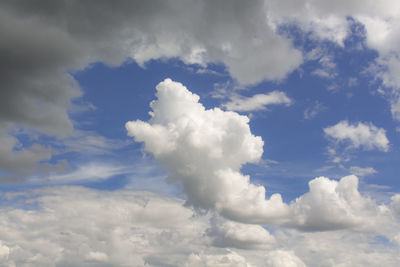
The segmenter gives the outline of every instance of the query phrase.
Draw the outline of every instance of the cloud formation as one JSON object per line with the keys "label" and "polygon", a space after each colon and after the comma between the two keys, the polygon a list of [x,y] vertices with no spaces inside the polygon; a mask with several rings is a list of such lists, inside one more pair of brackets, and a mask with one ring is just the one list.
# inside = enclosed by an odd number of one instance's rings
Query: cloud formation
{"label": "cloud formation", "polygon": [[[273,236],[260,226],[240,224],[209,215],[200,216],[184,205],[182,200],[150,193],[126,190],[112,191],[98,190],[74,186],[67,187],[51,187],[19,192],[1,193],[0,220],[0,259],[3,266],[124,266],[128,262],[133,266],[265,266],[269,267],[296,266],[330,266],[334,265],[357,266],[373,266],[379,263],[389,266],[397,266],[399,259],[398,248],[381,241],[382,237],[377,237],[368,233],[340,230],[332,232],[300,232],[276,227]],[[398,205],[398,201],[394,200],[393,205]],[[387,225],[379,225],[383,228]]]}
{"label": "cloud formation", "polygon": [[[251,183],[250,177],[241,173],[240,170],[244,163],[259,161],[263,152],[263,140],[251,134],[248,118],[233,112],[221,110],[217,108],[206,110],[199,102],[199,98],[180,83],[167,79],[157,85],[156,100],[151,102],[151,118],[147,123],[139,120],[127,122],[126,127],[129,135],[134,137],[136,142],[143,142],[145,151],[151,153],[168,171],[168,180],[180,187],[187,197],[186,204],[201,210],[214,210],[229,219],[245,223],[276,224],[311,231],[335,230],[348,228],[388,235],[378,226],[394,224],[391,218],[391,212],[387,207],[376,204],[373,200],[363,197],[358,190],[358,178],[353,175],[344,177],[337,182],[322,176],[309,181],[309,191],[289,204],[283,202],[280,194],[273,194],[267,199],[266,189],[262,186]],[[356,127],[356,138],[360,135]],[[371,127],[374,132],[382,132]],[[361,133],[361,141],[365,139]]]}
{"label": "cloud formation", "polygon": [[151,102],[151,118],[149,122],[145,122],[138,120],[125,123],[129,135],[134,137],[136,142],[144,142],[145,150],[149,152],[166,167],[169,173],[169,180],[181,186],[188,197],[187,204],[203,209],[216,209],[227,217],[245,220],[256,220],[268,218],[276,220],[287,212],[287,208],[283,203],[279,195],[272,195],[269,200],[265,200],[265,188],[251,184],[248,176],[241,174],[240,169],[243,164],[250,162],[257,162],[261,157],[263,150],[263,142],[260,137],[252,135],[248,124],[249,119],[236,113],[223,111],[218,108],[207,110],[199,103],[199,96],[190,92],[181,84],[167,79],[157,85],[157,99]]}

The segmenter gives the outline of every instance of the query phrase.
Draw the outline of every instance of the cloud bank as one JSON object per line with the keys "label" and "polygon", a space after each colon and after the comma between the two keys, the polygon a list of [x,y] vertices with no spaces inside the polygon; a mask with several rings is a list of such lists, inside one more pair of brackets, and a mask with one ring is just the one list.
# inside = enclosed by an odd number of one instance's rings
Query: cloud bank
{"label": "cloud bank", "polygon": [[[334,265],[355,266],[375,266],[379,264],[396,267],[399,259],[398,248],[386,244],[376,237],[364,233],[345,230],[330,232],[301,232],[276,228],[273,235],[260,226],[242,224],[207,215],[203,216],[196,215],[191,209],[184,207],[182,200],[150,193],[127,190],[111,191],[98,190],[74,186],[67,187],[52,187],[16,192],[1,193],[0,197],[3,204],[0,208],[0,263],[5,266],[124,266],[128,263],[132,266],[264,266],[270,267],[303,266],[330,266]],[[398,209],[398,196],[393,203]]]}

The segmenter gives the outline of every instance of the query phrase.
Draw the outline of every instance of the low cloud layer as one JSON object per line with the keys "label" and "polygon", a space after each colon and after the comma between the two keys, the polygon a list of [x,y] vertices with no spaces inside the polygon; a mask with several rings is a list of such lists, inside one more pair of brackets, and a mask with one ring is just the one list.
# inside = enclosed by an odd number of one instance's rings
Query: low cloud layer
{"label": "low cloud layer", "polygon": [[[262,186],[251,183],[250,177],[239,172],[244,163],[257,162],[262,157],[264,143],[261,138],[251,134],[248,117],[229,111],[223,111],[217,108],[207,110],[199,101],[199,97],[181,84],[167,79],[157,85],[156,100],[151,102],[151,118],[147,123],[139,120],[125,123],[128,133],[137,142],[143,142],[145,151],[151,153],[169,172],[168,180],[180,187],[187,197],[186,204],[201,210],[214,210],[229,219],[247,223],[274,224],[312,231],[338,230],[348,228],[388,235],[379,225],[390,225],[392,230],[399,231],[389,209],[385,206],[378,205],[372,200],[362,196],[358,190],[358,178],[352,174],[337,181],[322,177],[309,181],[309,192],[299,197],[289,204],[283,202],[280,193],[266,197],[266,189]],[[356,137],[358,132],[356,127]]]}
{"label": "low cloud layer", "polygon": [[[334,265],[355,266],[375,266],[379,264],[395,267],[400,260],[398,250],[395,246],[389,245],[379,237],[364,233],[345,230],[330,232],[301,232],[279,228],[274,228],[274,234],[268,233],[262,226],[243,224],[227,221],[215,215],[198,216],[190,209],[183,206],[183,200],[149,193],[124,190],[111,192],[73,186],[43,188],[21,192],[8,192],[0,195],[3,204],[0,208],[0,259],[3,266],[124,266],[128,263],[132,266],[240,266],[265,266],[269,267],[304,266],[330,266]],[[398,196],[393,203],[398,208]]]}

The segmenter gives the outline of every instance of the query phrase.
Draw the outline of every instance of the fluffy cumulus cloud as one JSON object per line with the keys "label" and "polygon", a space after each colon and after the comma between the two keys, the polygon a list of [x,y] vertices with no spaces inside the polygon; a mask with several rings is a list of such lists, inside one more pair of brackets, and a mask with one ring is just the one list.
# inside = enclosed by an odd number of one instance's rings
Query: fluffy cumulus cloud
{"label": "fluffy cumulus cloud", "polygon": [[244,97],[236,95],[231,97],[231,101],[222,105],[228,110],[235,111],[249,111],[264,110],[270,105],[276,105],[280,104],[289,105],[293,102],[284,92],[274,91],[267,94],[257,94],[251,97]]}
{"label": "fluffy cumulus cloud", "polygon": [[264,249],[273,247],[276,243],[275,238],[265,229],[259,225],[244,224],[231,221],[227,221],[217,216],[216,216],[211,219],[211,226],[208,230],[208,236],[213,237],[213,245],[220,247],[234,247],[242,249]]}
{"label": "fluffy cumulus cloud", "polygon": [[[300,228],[307,230],[328,230],[350,228],[385,234],[390,236],[390,231],[386,232],[385,229],[381,229],[380,224],[390,225],[393,223],[392,218],[392,212],[384,205],[377,205],[375,201],[361,195],[358,189],[358,178],[353,175],[344,177],[338,181],[332,180],[325,177],[321,177],[314,179],[309,182],[309,192],[299,197],[291,204],[292,214],[292,220],[288,224],[293,224]],[[399,227],[394,226],[397,232]]]}
{"label": "fluffy cumulus cloud", "polygon": [[[169,172],[169,181],[180,186],[187,197],[186,204],[201,210],[215,210],[225,217],[234,220],[247,223],[276,224],[312,231],[331,230],[350,228],[387,235],[379,226],[380,224],[391,225],[396,229],[391,210],[385,206],[379,205],[372,200],[362,196],[358,190],[358,178],[353,175],[344,177],[339,181],[331,180],[325,177],[316,178],[309,182],[310,191],[288,204],[282,201],[281,195],[273,194],[267,199],[265,187],[250,182],[250,177],[240,172],[241,166],[248,162],[257,162],[263,153],[263,140],[251,134],[248,117],[229,111],[223,111],[218,108],[207,110],[199,102],[199,98],[180,83],[167,79],[157,85],[157,99],[151,102],[151,118],[147,123],[139,120],[126,123],[128,134],[134,137],[137,142],[143,142],[145,150],[153,155]],[[221,234],[226,231],[216,242],[223,243],[233,237],[238,238],[234,230],[227,230],[223,227],[215,227],[212,232]],[[361,133],[361,140],[366,143]],[[359,137],[357,130],[355,136]]]}
{"label": "fluffy cumulus cloud", "polygon": [[355,124],[352,124],[345,120],[346,121],[341,121],[335,125],[325,128],[324,129],[325,134],[329,137],[333,139],[338,142],[343,142],[347,143],[349,147],[354,148],[362,148],[366,150],[372,150],[377,149],[386,152],[389,150],[389,141],[386,136],[386,131],[382,128],[377,127],[371,123],[367,123],[359,122]]}
{"label": "fluffy cumulus cloud", "polygon": [[263,142],[261,138],[250,134],[249,119],[234,112],[225,112],[218,108],[207,110],[199,102],[199,97],[188,90],[181,84],[168,79],[157,85],[157,99],[151,103],[151,118],[149,122],[145,122],[138,120],[125,123],[129,135],[134,137],[137,142],[144,142],[145,150],[153,154],[170,172],[169,180],[180,185],[188,197],[187,203],[197,208],[206,209],[216,209],[228,217],[240,220],[257,220],[263,219],[277,220],[287,213],[287,208],[279,195],[272,195],[270,199],[265,200],[265,188],[251,184],[248,176],[241,174],[239,170],[243,164],[250,162],[257,162],[261,157],[263,150]]}

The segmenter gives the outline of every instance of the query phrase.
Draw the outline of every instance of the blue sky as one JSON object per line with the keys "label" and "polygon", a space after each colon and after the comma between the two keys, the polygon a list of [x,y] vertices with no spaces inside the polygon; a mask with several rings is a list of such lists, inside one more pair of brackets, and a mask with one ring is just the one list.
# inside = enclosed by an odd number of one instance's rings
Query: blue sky
{"label": "blue sky", "polygon": [[0,5],[0,33],[5,41],[0,42],[2,98],[0,112],[0,194],[0,216],[4,229],[0,231],[0,260],[10,266],[216,266],[324,266],[375,266],[379,263],[394,267],[400,260],[400,184],[398,180],[400,148],[400,51],[398,47],[400,20],[400,5],[395,1],[386,0],[378,3],[354,1],[340,2],[334,7],[329,1],[260,1],[251,2],[173,1],[148,3],[116,1],[112,10],[109,3],[63,3],[5,2]]}

